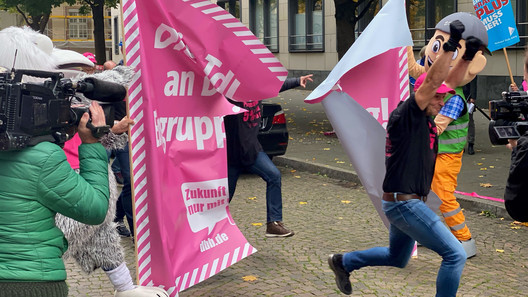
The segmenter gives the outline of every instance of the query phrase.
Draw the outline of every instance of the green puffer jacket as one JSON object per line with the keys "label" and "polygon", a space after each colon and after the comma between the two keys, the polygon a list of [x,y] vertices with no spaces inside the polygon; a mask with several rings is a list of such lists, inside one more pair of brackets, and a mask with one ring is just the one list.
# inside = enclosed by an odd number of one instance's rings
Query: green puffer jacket
{"label": "green puffer jacket", "polygon": [[62,149],[57,145],[47,142],[43,142],[35,146],[18,151],[0,152],[0,281],[58,281],[66,279],[66,272],[62,257],[68,246],[66,239],[60,229],[55,226],[55,214],[59,213],[87,224],[100,224],[104,220],[108,207],[109,198],[107,154],[101,143],[85,144],[79,146],[80,174],[76,174],[71,168]]}

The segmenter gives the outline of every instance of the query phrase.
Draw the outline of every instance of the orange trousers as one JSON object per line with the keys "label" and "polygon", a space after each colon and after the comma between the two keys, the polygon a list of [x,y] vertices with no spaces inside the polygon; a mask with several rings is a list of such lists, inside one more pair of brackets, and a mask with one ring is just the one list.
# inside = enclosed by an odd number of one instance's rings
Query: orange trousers
{"label": "orange trousers", "polygon": [[461,208],[454,195],[457,184],[457,177],[461,169],[463,152],[458,153],[442,153],[437,155],[434,177],[430,188],[436,193],[441,200],[440,211],[441,211],[446,223],[457,239],[463,241],[471,239],[471,234],[466,224],[464,215]]}

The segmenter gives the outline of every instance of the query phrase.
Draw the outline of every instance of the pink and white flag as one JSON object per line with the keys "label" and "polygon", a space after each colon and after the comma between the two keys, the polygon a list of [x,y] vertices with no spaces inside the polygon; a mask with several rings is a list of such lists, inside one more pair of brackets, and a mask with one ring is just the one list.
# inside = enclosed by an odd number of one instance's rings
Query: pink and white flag
{"label": "pink and white flag", "polygon": [[404,0],[391,0],[384,5],[365,30],[342,58],[324,81],[304,101],[308,103],[322,103],[328,118],[331,123],[372,202],[387,227],[388,222],[381,208],[382,186],[385,173],[385,130],[390,114],[400,102],[410,97],[406,46],[412,45],[412,38],[407,24]]}
{"label": "pink and white flag", "polygon": [[135,199],[135,212],[139,284],[164,287],[173,297],[179,292],[208,278],[256,251],[246,240],[235,224],[229,212],[228,201],[227,165],[223,116],[239,112],[239,108],[227,102],[225,96],[239,101],[258,100],[276,96],[287,75],[287,71],[266,47],[239,21],[223,9],[209,1],[183,0],[157,0],[145,1],[123,0],[123,14],[127,65],[135,67],[137,74],[129,90],[129,114],[136,122],[131,131],[132,170]]}

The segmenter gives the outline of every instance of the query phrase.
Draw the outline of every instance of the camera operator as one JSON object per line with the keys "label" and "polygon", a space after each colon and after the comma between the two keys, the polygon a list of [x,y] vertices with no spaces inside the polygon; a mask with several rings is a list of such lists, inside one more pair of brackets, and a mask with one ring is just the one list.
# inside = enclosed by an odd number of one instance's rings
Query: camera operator
{"label": "camera operator", "polygon": [[[66,284],[66,271],[62,256],[69,246],[63,234],[55,224],[55,215],[59,213],[87,224],[100,224],[104,219],[108,208],[109,190],[106,151],[86,126],[90,118],[89,113],[84,113],[78,126],[78,132],[83,144],[79,146],[80,174],[76,174],[71,168],[61,147],[50,142],[41,142],[34,146],[29,146],[20,150],[0,151],[0,167],[3,171],[0,175],[0,248],[2,252],[0,263],[0,296],[23,296],[27,297],[60,296],[68,296],[68,288]],[[89,108],[93,126],[105,126],[104,111],[99,104],[92,102]]]}
{"label": "camera operator", "polygon": [[528,222],[528,196],[528,183],[526,183],[526,174],[528,171],[528,131],[518,139],[509,139],[507,147],[512,150],[510,170],[506,185],[504,197],[506,210],[513,219],[523,222]]}
{"label": "camera operator", "polygon": [[[523,196],[528,194],[528,185],[526,182],[526,174],[528,167],[528,132],[526,132],[518,139],[508,139],[507,147],[512,150],[510,170],[506,185],[504,197],[506,210],[513,219],[523,222],[528,222],[528,199]],[[528,47],[525,52],[523,90],[527,91],[526,82],[528,78]],[[513,84],[509,87],[514,91],[518,91],[517,85]]]}

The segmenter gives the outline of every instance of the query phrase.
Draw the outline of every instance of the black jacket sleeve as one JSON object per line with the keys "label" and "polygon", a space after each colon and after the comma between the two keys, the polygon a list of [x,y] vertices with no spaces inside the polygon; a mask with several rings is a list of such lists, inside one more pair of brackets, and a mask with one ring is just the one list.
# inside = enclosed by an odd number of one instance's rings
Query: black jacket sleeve
{"label": "black jacket sleeve", "polygon": [[287,78],[283,84],[279,92],[282,92],[296,87],[300,86],[300,77],[296,77],[298,78]]}

